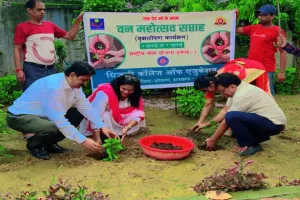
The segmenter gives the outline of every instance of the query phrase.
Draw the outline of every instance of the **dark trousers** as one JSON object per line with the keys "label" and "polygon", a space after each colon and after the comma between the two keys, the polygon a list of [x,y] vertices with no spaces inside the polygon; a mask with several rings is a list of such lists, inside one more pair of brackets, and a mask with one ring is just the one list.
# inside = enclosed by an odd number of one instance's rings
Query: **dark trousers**
{"label": "dark trousers", "polygon": [[23,85],[23,91],[25,91],[32,83],[41,78],[57,73],[56,67],[54,65],[49,67],[42,67],[42,65],[37,64],[33,63],[25,62],[23,64],[23,69],[25,76],[25,81]]}
{"label": "dark trousers", "polygon": [[225,119],[227,124],[231,129],[233,134],[236,138],[238,143],[241,147],[250,146],[255,146],[262,142],[269,140],[271,136],[279,134],[285,127],[282,125],[275,125],[273,122],[266,118],[253,113],[249,113],[236,111],[232,111],[225,114]]}
{"label": "dark trousers", "polygon": [[[23,133],[32,133],[35,135],[28,139],[28,143],[29,143],[31,147],[38,147],[46,145],[49,143],[56,143],[63,140],[65,137],[57,128],[55,124],[49,120],[36,115],[13,115],[8,113],[7,118],[7,122],[9,126],[13,129]],[[65,116],[73,126],[77,127],[80,124],[84,117],[76,108],[70,108],[67,112]]]}

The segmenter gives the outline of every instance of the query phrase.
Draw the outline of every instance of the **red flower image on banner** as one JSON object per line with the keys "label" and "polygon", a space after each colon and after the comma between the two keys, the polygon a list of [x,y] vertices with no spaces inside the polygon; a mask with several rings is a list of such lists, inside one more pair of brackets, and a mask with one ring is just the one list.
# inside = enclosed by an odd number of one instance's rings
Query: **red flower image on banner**
{"label": "red flower image on banner", "polygon": [[204,42],[202,46],[202,54],[206,61],[210,62],[211,63],[225,63],[229,61],[230,59],[230,33],[228,32],[223,32],[219,31],[221,32],[216,32],[207,37]]}
{"label": "red flower image on banner", "polygon": [[90,64],[95,68],[99,69],[114,68],[118,66],[122,61],[123,63],[125,51],[124,53],[124,48],[119,40],[109,35],[101,34],[97,35],[94,35],[90,36],[88,40],[89,46]]}

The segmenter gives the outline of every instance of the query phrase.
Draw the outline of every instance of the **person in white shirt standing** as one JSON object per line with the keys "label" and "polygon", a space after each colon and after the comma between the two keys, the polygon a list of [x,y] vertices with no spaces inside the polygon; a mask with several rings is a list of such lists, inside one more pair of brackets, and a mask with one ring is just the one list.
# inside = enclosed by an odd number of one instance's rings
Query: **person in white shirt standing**
{"label": "person in white shirt standing", "polygon": [[73,63],[70,67],[66,69],[64,73],[59,73],[42,78],[33,83],[18,99],[13,102],[13,105],[8,108],[7,123],[13,129],[23,133],[33,133],[33,136],[27,139],[27,148],[34,157],[46,160],[50,159],[49,153],[62,153],[68,151],[57,144],[66,137],[82,145],[89,150],[96,151],[101,149],[101,145],[93,140],[82,135],[76,128],[80,123],[84,117],[90,120],[93,132],[100,134],[100,132],[108,137],[118,137],[115,133],[105,127],[100,117],[86,98],[81,88],[84,85],[90,80],[91,76],[95,74],[95,69],[85,62],[78,61]]}
{"label": "person in white shirt standing", "polygon": [[286,117],[273,98],[261,89],[248,83],[242,82],[236,75],[229,73],[225,73],[217,76],[214,81],[217,86],[218,91],[223,95],[228,98],[226,105],[227,109],[227,112],[222,112],[224,116],[219,116],[219,120],[216,122],[221,122],[213,136],[206,140],[207,148],[209,150],[213,148],[218,140],[224,133],[230,127],[234,136],[235,136],[240,147],[247,147],[247,150],[243,151],[241,155],[244,156],[252,155],[263,150],[259,143],[269,140],[271,136],[279,134],[280,132],[284,130],[286,123]]}

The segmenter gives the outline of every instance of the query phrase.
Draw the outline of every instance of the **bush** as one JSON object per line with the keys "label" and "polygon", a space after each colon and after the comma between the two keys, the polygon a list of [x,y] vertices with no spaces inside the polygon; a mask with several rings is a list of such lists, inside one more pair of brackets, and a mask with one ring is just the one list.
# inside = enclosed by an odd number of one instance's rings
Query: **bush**
{"label": "bush", "polygon": [[[292,94],[292,89],[295,75],[296,69],[291,67],[286,69],[286,79],[283,83],[279,83],[276,81],[274,81],[275,93],[280,94]],[[275,76],[276,78],[279,71],[279,70],[277,70],[275,74]]]}
{"label": "bush", "polygon": [[67,56],[67,51],[65,46],[63,42],[59,40],[55,40],[54,42],[56,55],[57,55],[58,59],[56,63],[56,67],[58,72],[63,72],[64,70],[64,63],[65,59]]}
{"label": "bush", "polygon": [[177,99],[179,113],[183,114],[184,116],[193,117],[198,117],[201,113],[203,107],[205,103],[204,93],[196,90],[192,87],[189,87],[187,88],[180,89],[179,87],[176,91],[176,101]]}
{"label": "bush", "polygon": [[8,76],[0,77],[0,104],[10,104],[21,95],[23,91],[22,90],[21,85],[17,80],[15,75],[10,75]]}
{"label": "bush", "polygon": [[194,191],[199,194],[203,194],[209,191],[215,190],[219,191],[228,192],[232,192],[250,190],[256,190],[268,188],[268,184],[264,181],[267,177],[263,173],[259,173],[251,172],[244,173],[244,168],[253,163],[253,160],[249,160],[245,162],[241,156],[241,153],[247,149],[247,147],[241,148],[235,146],[234,150],[237,157],[238,161],[234,162],[235,166],[231,168],[225,170],[225,174],[220,174],[217,172],[210,176],[203,179],[193,187]]}
{"label": "bush", "polygon": [[[6,112],[4,112],[1,108],[0,110],[0,136],[1,138],[2,134],[5,134],[10,133],[9,129],[8,131],[8,126],[6,120]],[[0,161],[2,157],[12,157],[14,156],[10,155],[6,148],[2,145],[0,143]],[[2,107],[4,106],[0,104],[0,107]]]}

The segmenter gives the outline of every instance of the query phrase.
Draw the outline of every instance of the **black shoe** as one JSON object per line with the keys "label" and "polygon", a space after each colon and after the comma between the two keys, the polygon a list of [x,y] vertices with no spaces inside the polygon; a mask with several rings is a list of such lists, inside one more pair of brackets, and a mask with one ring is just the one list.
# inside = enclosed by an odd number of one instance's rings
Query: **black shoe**
{"label": "black shoe", "polygon": [[241,153],[241,156],[246,156],[253,155],[258,152],[263,151],[262,147],[259,145],[255,146],[251,146],[246,149],[246,150]]}
{"label": "black shoe", "polygon": [[29,151],[30,151],[31,155],[37,158],[45,160],[49,160],[50,158],[50,156],[48,152],[42,147],[31,147],[29,143],[28,142],[26,146]]}
{"label": "black shoe", "polygon": [[53,143],[47,143],[49,144],[45,144],[45,146],[44,146],[46,150],[50,153],[62,153],[71,152],[71,150],[67,149],[66,149],[62,147],[57,144]]}

